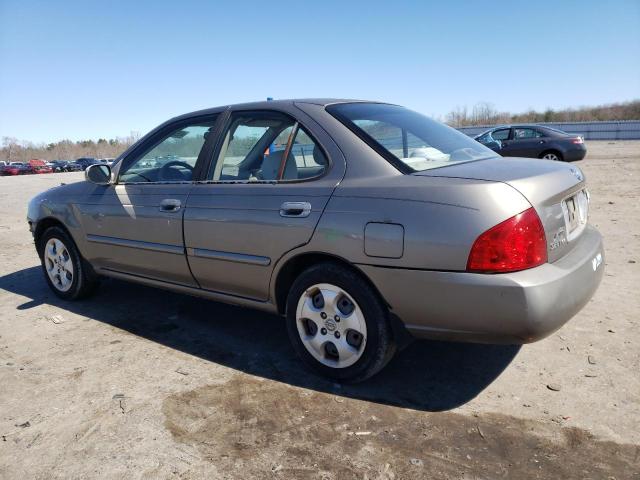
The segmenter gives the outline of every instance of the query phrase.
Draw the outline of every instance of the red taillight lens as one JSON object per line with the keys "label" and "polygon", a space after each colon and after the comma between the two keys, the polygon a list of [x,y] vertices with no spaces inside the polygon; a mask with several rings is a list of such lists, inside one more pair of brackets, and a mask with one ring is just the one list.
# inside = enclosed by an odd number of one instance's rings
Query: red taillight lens
{"label": "red taillight lens", "polygon": [[534,208],[529,209],[491,228],[479,236],[474,243],[468,258],[467,270],[475,272],[496,273],[517,271],[535,267],[547,262],[546,238],[542,224]]}

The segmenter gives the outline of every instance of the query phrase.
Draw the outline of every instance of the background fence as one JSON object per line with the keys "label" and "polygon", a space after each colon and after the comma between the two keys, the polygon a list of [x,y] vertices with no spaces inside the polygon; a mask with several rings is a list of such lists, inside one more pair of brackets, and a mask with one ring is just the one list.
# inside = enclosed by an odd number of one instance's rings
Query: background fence
{"label": "background fence", "polygon": [[[537,123],[537,125],[542,125],[561,130],[571,134],[581,135],[587,140],[625,140],[640,139],[640,120],[631,120],[627,121],[602,121],[580,122],[548,122]],[[479,126],[461,127],[457,129],[470,136],[475,136],[491,128],[497,127],[495,125],[490,125],[486,126]]]}

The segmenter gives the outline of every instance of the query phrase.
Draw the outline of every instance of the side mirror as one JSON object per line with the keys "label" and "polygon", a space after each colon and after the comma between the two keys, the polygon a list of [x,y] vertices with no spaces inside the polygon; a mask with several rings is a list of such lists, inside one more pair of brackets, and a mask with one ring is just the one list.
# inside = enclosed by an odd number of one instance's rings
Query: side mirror
{"label": "side mirror", "polygon": [[87,167],[85,171],[85,178],[86,180],[98,185],[106,185],[110,184],[111,176],[111,169],[109,165],[105,164],[94,164]]}

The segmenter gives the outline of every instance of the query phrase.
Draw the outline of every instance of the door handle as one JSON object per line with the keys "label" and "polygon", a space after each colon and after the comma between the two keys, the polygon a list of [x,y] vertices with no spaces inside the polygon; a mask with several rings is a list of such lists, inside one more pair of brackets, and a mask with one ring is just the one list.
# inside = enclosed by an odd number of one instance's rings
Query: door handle
{"label": "door handle", "polygon": [[311,212],[311,204],[308,202],[284,202],[280,208],[280,216],[285,217],[298,217],[303,218],[309,216]]}
{"label": "door handle", "polygon": [[544,144],[546,142],[544,140],[540,140],[539,142],[540,144]]}
{"label": "door handle", "polygon": [[177,199],[165,199],[161,201],[159,210],[163,212],[175,212],[180,210],[181,206],[181,201]]}

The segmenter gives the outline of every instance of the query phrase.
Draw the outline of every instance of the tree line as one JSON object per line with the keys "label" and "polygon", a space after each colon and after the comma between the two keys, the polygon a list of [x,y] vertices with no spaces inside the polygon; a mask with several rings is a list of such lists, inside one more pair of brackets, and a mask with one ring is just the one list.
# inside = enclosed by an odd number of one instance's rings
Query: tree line
{"label": "tree line", "polygon": [[0,150],[0,160],[27,162],[32,159],[57,160],[72,160],[83,157],[106,158],[115,158],[123,152],[139,139],[140,135],[136,132],[132,132],[129,136],[110,139],[101,138],[97,140],[88,140],[72,141],[67,139],[50,143],[37,143],[19,140],[13,137],[2,137],[2,146]]}
{"label": "tree line", "polygon": [[485,102],[478,103],[470,109],[465,106],[454,109],[445,116],[445,121],[449,126],[458,127],[480,125],[490,125],[514,123],[567,122],[602,121],[640,120],[640,99],[628,102],[611,104],[599,106],[563,109],[559,110],[548,109],[542,112],[531,110],[523,113],[513,114],[509,112],[499,112],[491,103]]}

